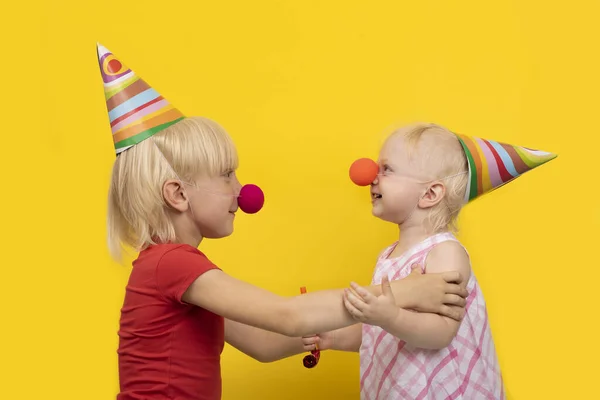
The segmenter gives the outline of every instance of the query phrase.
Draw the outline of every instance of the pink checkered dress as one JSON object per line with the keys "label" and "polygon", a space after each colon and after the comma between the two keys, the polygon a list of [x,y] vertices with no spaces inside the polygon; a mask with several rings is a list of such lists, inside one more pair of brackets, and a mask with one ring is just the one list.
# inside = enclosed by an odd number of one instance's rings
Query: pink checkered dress
{"label": "pink checkered dress", "polygon": [[[477,281],[472,273],[467,285],[469,293],[466,308],[466,314],[454,339],[448,347],[440,350],[427,350],[414,347],[375,326],[364,324],[362,343],[360,350],[361,392],[361,400],[439,400],[443,399],[478,400],[492,400],[505,399],[502,378],[489,325],[485,302]],[[381,284],[382,275],[386,274],[392,280],[405,277],[411,273],[411,264],[418,263],[424,264],[425,259],[429,252],[436,244],[449,240],[459,241],[450,233],[441,233],[428,238],[399,257],[391,259],[387,258],[394,248],[395,243],[384,250],[379,257],[371,284]]]}

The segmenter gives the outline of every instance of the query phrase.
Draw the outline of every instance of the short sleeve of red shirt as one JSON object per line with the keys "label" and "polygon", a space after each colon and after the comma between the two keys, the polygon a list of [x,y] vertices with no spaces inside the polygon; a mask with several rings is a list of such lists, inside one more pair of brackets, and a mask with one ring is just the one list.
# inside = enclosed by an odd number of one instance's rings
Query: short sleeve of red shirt
{"label": "short sleeve of red shirt", "polygon": [[220,269],[207,258],[204,254],[194,247],[187,245],[182,245],[169,250],[163,255],[156,268],[156,284],[158,292],[168,300],[180,303],[183,303],[181,299],[184,293],[197,278],[206,272],[215,269]]}

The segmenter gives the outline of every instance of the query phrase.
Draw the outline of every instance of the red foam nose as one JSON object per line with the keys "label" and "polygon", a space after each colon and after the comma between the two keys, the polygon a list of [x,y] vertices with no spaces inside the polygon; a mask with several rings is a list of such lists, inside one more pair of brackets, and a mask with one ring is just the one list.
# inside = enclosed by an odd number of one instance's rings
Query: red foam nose
{"label": "red foam nose", "polygon": [[264,204],[264,194],[262,190],[257,186],[252,184],[244,185],[240,191],[238,202],[239,208],[244,212],[248,214],[252,214],[256,213],[261,210]]}
{"label": "red foam nose", "polygon": [[362,158],[353,162],[350,168],[349,172],[350,178],[352,182],[359,186],[366,186],[371,184],[376,178],[379,171],[379,167],[376,162],[368,158]]}

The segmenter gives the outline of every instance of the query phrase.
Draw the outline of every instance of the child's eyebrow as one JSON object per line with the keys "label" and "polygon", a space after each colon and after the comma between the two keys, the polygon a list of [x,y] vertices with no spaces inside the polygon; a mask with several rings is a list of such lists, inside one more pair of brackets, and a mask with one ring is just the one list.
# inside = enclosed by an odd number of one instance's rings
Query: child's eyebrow
{"label": "child's eyebrow", "polygon": [[386,158],[382,159],[380,161],[381,164],[384,164],[391,167],[396,167]]}

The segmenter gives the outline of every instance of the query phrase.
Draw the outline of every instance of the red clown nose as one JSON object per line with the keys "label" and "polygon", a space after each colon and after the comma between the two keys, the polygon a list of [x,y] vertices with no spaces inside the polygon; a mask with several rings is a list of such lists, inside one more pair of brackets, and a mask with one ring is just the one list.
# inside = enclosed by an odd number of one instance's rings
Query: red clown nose
{"label": "red clown nose", "polygon": [[252,214],[256,213],[261,210],[264,204],[264,194],[262,190],[257,186],[252,184],[244,185],[240,191],[238,199],[238,205],[240,209],[244,212],[248,214]]}
{"label": "red clown nose", "polygon": [[350,178],[352,182],[359,186],[366,186],[371,184],[376,178],[379,171],[379,167],[376,162],[371,159],[367,158],[362,158],[353,162],[350,168],[349,173]]}

